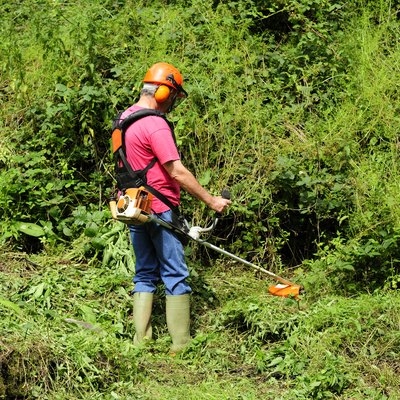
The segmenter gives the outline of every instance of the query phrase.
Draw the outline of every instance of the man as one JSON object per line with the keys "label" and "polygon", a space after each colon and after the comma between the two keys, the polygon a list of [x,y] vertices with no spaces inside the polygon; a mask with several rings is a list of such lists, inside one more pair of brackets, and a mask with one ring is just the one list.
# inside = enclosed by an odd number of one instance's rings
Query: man
{"label": "man", "polygon": [[[134,282],[134,323],[136,332],[134,339],[136,345],[152,337],[151,318],[153,298],[157,283],[161,279],[165,285],[167,327],[172,339],[171,351],[176,352],[184,348],[190,340],[190,297],[191,289],[187,282],[188,270],[184,257],[183,245],[175,233],[155,223],[129,227],[136,259]],[[202,201],[217,213],[222,213],[231,202],[219,196],[214,196],[201,186],[194,176],[181,162],[170,125],[164,118],[157,116],[147,116],[132,124],[126,131],[125,142],[127,159],[133,170],[142,170],[156,158],[156,163],[146,172],[147,184],[160,192],[174,206],[180,205],[180,188]],[[125,118],[133,112],[143,109],[157,110],[163,113],[168,113],[173,109],[177,101],[188,95],[183,88],[183,77],[175,67],[166,63],[156,63],[148,70],[143,80],[144,84],[138,102],[126,110],[120,118]],[[155,197],[152,204],[152,210],[159,218],[168,222],[172,221],[173,213],[167,204]]]}

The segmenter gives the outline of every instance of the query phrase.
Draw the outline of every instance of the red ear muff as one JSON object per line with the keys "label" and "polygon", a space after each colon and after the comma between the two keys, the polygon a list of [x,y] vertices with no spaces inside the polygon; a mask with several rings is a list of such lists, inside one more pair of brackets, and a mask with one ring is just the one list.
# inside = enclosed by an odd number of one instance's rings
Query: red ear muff
{"label": "red ear muff", "polygon": [[166,101],[169,98],[171,91],[169,87],[165,85],[160,85],[157,89],[154,95],[155,99],[158,103],[162,103]]}

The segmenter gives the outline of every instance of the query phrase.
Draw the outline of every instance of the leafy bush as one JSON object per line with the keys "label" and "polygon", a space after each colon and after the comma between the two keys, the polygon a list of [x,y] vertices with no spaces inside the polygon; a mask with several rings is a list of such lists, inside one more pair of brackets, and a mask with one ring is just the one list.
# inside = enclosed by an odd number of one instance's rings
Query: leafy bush
{"label": "leafy bush", "polygon": [[[80,237],[81,231],[65,229],[80,206],[104,214],[109,190],[113,187],[112,166],[108,146],[111,121],[116,113],[135,101],[145,69],[154,62],[164,60],[176,64],[183,72],[190,99],[171,114],[185,162],[211,192],[219,193],[224,186],[230,186],[234,203],[229,213],[215,232],[215,241],[246,257],[269,262],[274,270],[297,265],[314,258],[317,251],[338,237],[350,243],[360,237],[366,243],[379,239],[379,231],[397,232],[399,215],[395,200],[398,196],[396,159],[397,155],[397,49],[394,43],[399,31],[394,10],[385,2],[328,2],[324,0],[263,2],[244,0],[206,3],[198,1],[156,2],[150,6],[144,2],[107,2],[63,3],[59,5],[43,0],[38,13],[35,3],[22,2],[17,11],[3,4],[5,20],[0,29],[6,39],[0,45],[0,53],[5,61],[1,70],[0,96],[3,104],[0,161],[0,206],[3,210],[1,241],[32,252],[43,249],[41,241],[20,231],[21,224],[40,227],[55,246]],[[183,196],[186,212],[196,222],[210,218],[207,210],[188,196]],[[381,252],[386,274],[394,247]],[[380,225],[373,233],[369,228],[375,221]],[[361,261],[358,268],[361,274],[366,265]]]}

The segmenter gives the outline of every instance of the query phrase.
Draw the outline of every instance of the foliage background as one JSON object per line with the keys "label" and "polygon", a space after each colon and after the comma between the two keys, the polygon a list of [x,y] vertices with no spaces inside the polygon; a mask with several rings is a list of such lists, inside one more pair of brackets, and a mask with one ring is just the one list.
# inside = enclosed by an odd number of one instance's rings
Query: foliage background
{"label": "foliage background", "polygon": [[[398,1],[322,0],[159,1],[151,2],[122,0],[66,2],[61,0],[1,1],[0,84],[0,238],[5,257],[0,264],[4,296],[0,298],[1,326],[9,339],[2,339],[0,394],[6,396],[56,396],[57,386],[67,388],[79,399],[83,392],[114,398],[145,395],[154,370],[194,365],[207,373],[211,355],[215,355],[214,379],[205,380],[199,375],[191,375],[217,398],[233,398],[228,385],[251,385],[247,398],[260,397],[259,380],[272,387],[270,397],[283,390],[282,398],[330,398],[396,398],[399,342],[399,320],[390,313],[398,306],[400,213],[399,206],[399,45]],[[255,294],[263,292],[248,272],[240,270],[240,282],[229,260],[219,266],[215,255],[192,245],[187,251],[199,308],[195,310],[194,331],[198,334],[191,350],[179,360],[170,361],[158,355],[150,360],[131,346],[129,283],[134,263],[125,230],[111,221],[106,202],[113,185],[109,140],[111,122],[116,113],[135,102],[144,73],[151,64],[161,60],[173,63],[184,73],[189,99],[171,114],[185,163],[214,194],[229,186],[234,203],[210,240],[235,253],[300,282],[306,287],[307,306],[302,315],[287,305]],[[204,223],[213,217],[201,204],[184,195],[185,212],[194,223]],[[109,333],[99,341],[91,330],[65,329],[65,317],[99,324]],[[310,355],[323,332],[336,351],[323,356],[324,363]],[[26,370],[38,360],[44,361],[31,377],[9,367],[18,364]],[[237,348],[229,359],[225,334],[234,332]],[[214,272],[233,290],[226,292],[205,267],[217,263]],[[134,392],[127,382],[132,375],[146,390]],[[161,329],[155,351],[166,347]],[[388,328],[387,338],[376,324],[382,319]],[[349,337],[352,327],[366,340]],[[372,359],[381,361],[368,369],[364,364]],[[346,364],[355,353],[359,355],[349,368]],[[127,368],[125,356],[137,360]],[[80,379],[71,378],[75,370],[81,371]],[[339,328],[326,321],[325,311]],[[365,381],[355,379],[358,373],[368,377]],[[340,296],[353,296],[349,304]],[[221,318],[211,318],[217,308]],[[112,378],[111,369],[120,372]],[[340,315],[349,315],[347,323]]]}

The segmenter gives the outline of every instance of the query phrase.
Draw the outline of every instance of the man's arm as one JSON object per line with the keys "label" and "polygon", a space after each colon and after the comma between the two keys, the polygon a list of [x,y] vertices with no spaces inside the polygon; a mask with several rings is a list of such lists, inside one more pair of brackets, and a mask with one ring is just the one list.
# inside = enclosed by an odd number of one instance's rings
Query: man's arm
{"label": "man's arm", "polygon": [[222,198],[221,196],[213,196],[204,188],[200,184],[191,172],[184,166],[180,160],[173,160],[162,165],[168,173],[180,186],[184,190],[206,204],[209,207],[215,211],[221,213],[226,209],[231,202],[230,200]]}

